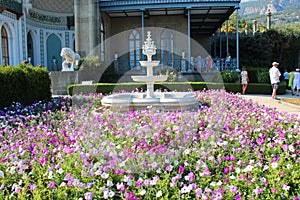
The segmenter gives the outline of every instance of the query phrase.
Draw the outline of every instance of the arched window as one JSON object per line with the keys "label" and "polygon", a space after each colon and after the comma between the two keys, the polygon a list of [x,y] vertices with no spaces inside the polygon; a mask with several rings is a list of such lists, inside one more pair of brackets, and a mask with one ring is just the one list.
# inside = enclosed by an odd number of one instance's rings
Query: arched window
{"label": "arched window", "polygon": [[165,65],[169,66],[173,66],[173,51],[174,37],[172,31],[168,29],[164,29],[161,34],[161,56],[162,64]]}
{"label": "arched window", "polygon": [[4,26],[3,26],[1,30],[2,42],[2,59],[3,65],[9,65],[9,54],[8,41],[8,37],[7,32]]}
{"label": "arched window", "polygon": [[27,49],[28,61],[29,59],[31,63],[34,67],[35,62],[34,64],[34,51],[33,47],[34,48],[32,36],[30,32],[28,32],[27,37]]}
{"label": "arched window", "polygon": [[131,69],[140,65],[139,62],[141,58],[141,38],[139,33],[135,30],[133,30],[130,35],[129,38],[129,53],[130,65],[130,69]]}

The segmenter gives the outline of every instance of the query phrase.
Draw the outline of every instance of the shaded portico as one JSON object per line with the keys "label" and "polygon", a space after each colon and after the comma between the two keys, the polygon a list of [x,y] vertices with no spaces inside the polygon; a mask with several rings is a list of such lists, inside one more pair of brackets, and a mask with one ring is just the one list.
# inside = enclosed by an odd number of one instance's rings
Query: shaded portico
{"label": "shaded portico", "polygon": [[[191,57],[195,56],[194,51],[195,51],[190,39],[195,40],[205,47],[207,51],[210,51],[210,45],[208,45],[209,39],[220,27],[239,6],[240,0],[231,1],[219,0],[192,0],[188,1],[180,0],[134,0],[136,1],[124,0],[114,1],[100,0],[99,2],[101,17],[105,24],[108,20],[110,32],[106,31],[105,37],[109,37],[123,30],[117,27],[123,24],[128,24],[128,29],[132,27],[138,27],[142,29],[140,41],[144,41],[145,37],[145,28],[151,26],[159,26],[168,27],[165,18],[175,20],[169,23],[176,25],[172,26],[178,28],[178,31],[182,32],[187,35],[186,50],[184,53],[189,62],[187,62],[188,66],[192,62]],[[236,53],[237,57],[236,64],[238,68],[238,33],[236,36],[237,46]],[[129,23],[130,20],[134,26]]]}

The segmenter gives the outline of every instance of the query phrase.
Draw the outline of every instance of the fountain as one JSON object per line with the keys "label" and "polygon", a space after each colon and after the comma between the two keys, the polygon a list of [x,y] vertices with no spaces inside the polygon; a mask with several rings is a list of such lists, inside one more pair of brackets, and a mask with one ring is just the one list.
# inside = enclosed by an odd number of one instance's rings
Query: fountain
{"label": "fountain", "polygon": [[114,110],[124,111],[131,110],[137,110],[149,108],[154,107],[159,110],[198,110],[198,104],[197,100],[193,94],[189,92],[154,92],[154,82],[163,82],[167,80],[167,75],[153,75],[153,68],[159,65],[159,61],[153,61],[152,56],[156,54],[156,47],[153,42],[151,38],[151,33],[149,30],[147,33],[147,38],[142,48],[143,50],[143,54],[147,56],[147,61],[140,61],[141,66],[147,68],[147,72],[146,76],[131,76],[132,80],[136,82],[145,82],[147,85],[147,89],[146,93],[126,93],[114,94],[107,96],[102,99],[102,105],[105,106],[110,107]]}

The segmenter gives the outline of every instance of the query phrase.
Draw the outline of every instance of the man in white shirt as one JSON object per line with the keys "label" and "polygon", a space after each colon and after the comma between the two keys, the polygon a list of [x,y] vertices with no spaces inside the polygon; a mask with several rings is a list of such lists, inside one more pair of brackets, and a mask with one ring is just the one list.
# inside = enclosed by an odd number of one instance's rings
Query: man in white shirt
{"label": "man in white shirt", "polygon": [[299,96],[300,84],[300,69],[296,69],[296,71],[294,73],[293,83],[292,87],[293,93],[297,95],[298,96]]}
{"label": "man in white shirt", "polygon": [[275,62],[273,62],[272,65],[273,67],[269,70],[270,78],[273,90],[272,94],[272,98],[276,100],[278,100],[277,95],[276,97],[276,92],[279,86],[280,81],[279,79],[281,75],[281,74],[278,68],[279,63]]}

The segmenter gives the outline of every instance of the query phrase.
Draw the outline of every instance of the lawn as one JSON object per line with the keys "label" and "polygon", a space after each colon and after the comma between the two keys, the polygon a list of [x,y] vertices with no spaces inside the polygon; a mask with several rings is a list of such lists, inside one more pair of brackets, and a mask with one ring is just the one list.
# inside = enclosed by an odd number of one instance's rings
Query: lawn
{"label": "lawn", "polygon": [[194,92],[201,106],[197,112],[161,112],[152,109],[140,111],[132,111],[121,113],[103,109],[99,112],[94,111],[99,104],[103,95],[77,96],[70,99],[57,98],[50,102],[38,102],[33,105],[25,107],[17,103],[0,112],[0,199],[150,199],[271,199],[299,199],[300,195],[300,135],[300,122],[296,117],[242,98],[241,96],[217,90]]}

